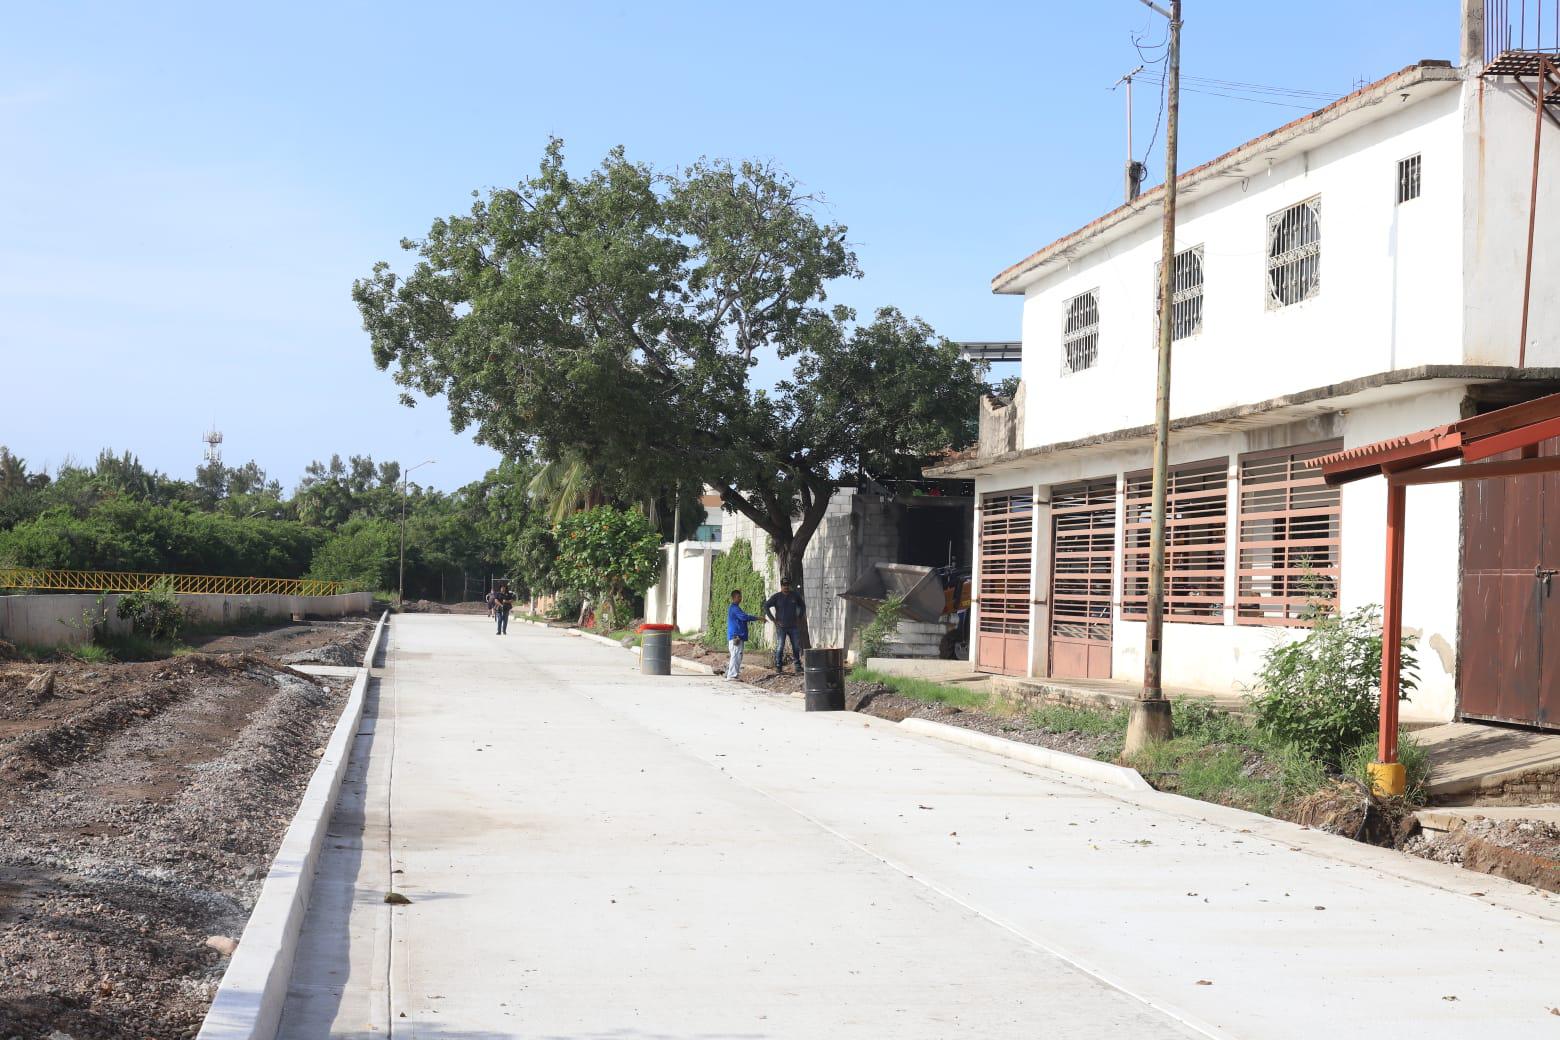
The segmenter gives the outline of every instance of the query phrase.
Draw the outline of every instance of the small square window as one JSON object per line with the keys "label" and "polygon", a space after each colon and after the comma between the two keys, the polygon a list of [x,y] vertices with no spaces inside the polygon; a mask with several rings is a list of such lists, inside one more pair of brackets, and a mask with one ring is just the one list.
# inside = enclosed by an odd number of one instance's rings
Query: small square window
{"label": "small square window", "polygon": [[1399,204],[1418,198],[1421,193],[1421,156],[1417,154],[1398,161],[1397,168],[1397,181],[1396,200]]}
{"label": "small square window", "polygon": [[1067,376],[1093,367],[1097,360],[1099,345],[1099,319],[1098,290],[1091,290],[1068,300],[1065,306],[1065,317],[1062,341],[1062,374]]}

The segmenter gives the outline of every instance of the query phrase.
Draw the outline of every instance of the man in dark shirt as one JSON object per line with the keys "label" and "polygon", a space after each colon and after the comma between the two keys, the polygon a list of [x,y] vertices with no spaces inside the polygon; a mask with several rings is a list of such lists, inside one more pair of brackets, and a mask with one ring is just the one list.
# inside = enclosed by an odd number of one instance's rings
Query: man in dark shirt
{"label": "man in dark shirt", "polygon": [[516,597],[509,589],[507,582],[500,582],[497,589],[493,595],[494,605],[497,622],[497,635],[507,634],[507,627],[511,610]]}
{"label": "man in dark shirt", "polygon": [[805,618],[806,608],[801,596],[793,590],[789,579],[782,579],[779,592],[771,596],[764,604],[765,616],[776,626],[775,667],[777,672],[783,672],[784,653],[787,637],[790,641],[797,672],[801,672],[801,662],[799,641],[800,627]]}

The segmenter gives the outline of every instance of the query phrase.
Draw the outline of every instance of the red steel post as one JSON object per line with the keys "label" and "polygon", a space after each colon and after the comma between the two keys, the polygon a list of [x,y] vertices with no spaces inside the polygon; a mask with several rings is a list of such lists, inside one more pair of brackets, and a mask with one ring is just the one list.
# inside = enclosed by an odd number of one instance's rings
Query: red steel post
{"label": "red steel post", "polygon": [[1388,482],[1386,568],[1384,595],[1381,686],[1378,744],[1378,761],[1382,763],[1396,763],[1398,753],[1398,715],[1400,680],[1406,487]]}

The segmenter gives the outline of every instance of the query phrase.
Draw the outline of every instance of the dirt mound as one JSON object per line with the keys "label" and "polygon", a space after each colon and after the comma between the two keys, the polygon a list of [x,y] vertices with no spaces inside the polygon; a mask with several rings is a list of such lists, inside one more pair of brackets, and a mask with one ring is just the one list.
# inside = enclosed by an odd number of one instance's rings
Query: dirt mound
{"label": "dirt mound", "polygon": [[1419,829],[1410,807],[1398,800],[1375,798],[1358,782],[1340,779],[1298,802],[1281,816],[1299,824],[1367,843],[1390,848],[1401,848]]}
{"label": "dirt mound", "polygon": [[[203,943],[211,935],[240,936],[263,876],[343,703],[346,684],[308,679],[253,654],[196,655],[136,664],[0,665],[0,980],[0,1036],[46,1037],[56,1030],[73,1037],[182,1038],[195,1035],[226,963]],[[25,691],[44,674],[54,675],[54,695],[35,705]]]}
{"label": "dirt mound", "polygon": [[1404,851],[1429,859],[1452,864],[1555,892],[1560,892],[1560,825],[1540,820],[1494,820],[1477,816],[1449,833],[1423,832],[1405,844]]}
{"label": "dirt mound", "polygon": [[13,661],[21,659],[21,656],[14,645],[4,640],[0,640],[0,662]]}

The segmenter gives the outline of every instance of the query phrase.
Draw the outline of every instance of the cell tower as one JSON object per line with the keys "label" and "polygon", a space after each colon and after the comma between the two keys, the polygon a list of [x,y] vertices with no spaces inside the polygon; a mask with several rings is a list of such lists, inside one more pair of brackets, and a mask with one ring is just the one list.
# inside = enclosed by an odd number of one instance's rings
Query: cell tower
{"label": "cell tower", "polygon": [[220,464],[222,460],[222,448],[223,434],[214,427],[202,437],[206,445],[205,452],[205,461],[209,464]]}

